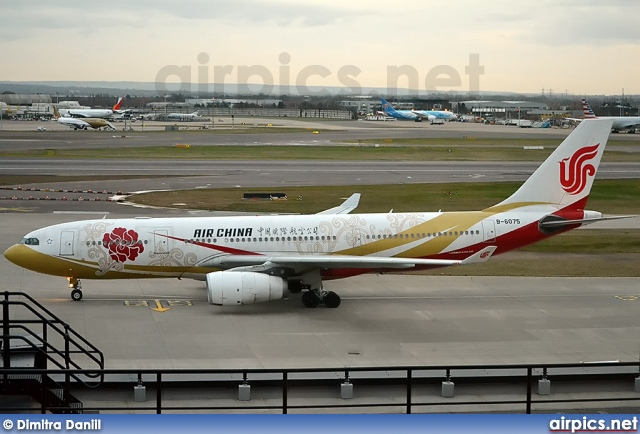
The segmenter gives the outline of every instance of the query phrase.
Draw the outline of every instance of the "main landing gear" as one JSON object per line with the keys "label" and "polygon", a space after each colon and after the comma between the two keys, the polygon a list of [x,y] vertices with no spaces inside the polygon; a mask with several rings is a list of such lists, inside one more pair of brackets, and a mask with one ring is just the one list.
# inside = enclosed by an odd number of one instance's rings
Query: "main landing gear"
{"label": "main landing gear", "polygon": [[332,291],[325,291],[321,289],[316,289],[314,290],[310,290],[304,293],[301,298],[304,305],[308,308],[314,308],[323,303],[326,307],[331,308],[336,308],[341,304],[341,299],[339,295]]}
{"label": "main landing gear", "polygon": [[81,284],[80,280],[74,277],[67,277],[67,279],[69,283],[69,288],[72,288],[71,295],[71,299],[75,301],[79,301],[82,299],[83,295],[81,289]]}

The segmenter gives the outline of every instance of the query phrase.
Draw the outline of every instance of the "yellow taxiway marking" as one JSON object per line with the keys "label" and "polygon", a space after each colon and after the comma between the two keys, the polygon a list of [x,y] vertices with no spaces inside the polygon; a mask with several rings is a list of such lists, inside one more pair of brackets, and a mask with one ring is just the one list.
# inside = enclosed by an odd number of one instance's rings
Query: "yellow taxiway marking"
{"label": "yellow taxiway marking", "polygon": [[148,301],[144,300],[124,300],[124,305],[128,307],[149,307]]}
{"label": "yellow taxiway marking", "polygon": [[161,300],[154,300],[156,304],[156,307],[150,309],[159,312],[164,312],[169,310],[172,308],[167,308],[163,307],[160,301]]}
{"label": "yellow taxiway marking", "polygon": [[22,212],[26,213],[33,212],[33,209],[29,209],[16,207],[11,207],[7,208],[3,207],[0,207],[0,212],[8,211],[13,212]]}
{"label": "yellow taxiway marking", "polygon": [[629,295],[625,296],[616,296],[614,297],[622,301],[637,301],[640,297],[635,295]]}
{"label": "yellow taxiway marking", "polygon": [[[165,312],[169,310],[174,307],[181,307],[185,306],[189,307],[194,306],[192,302],[188,300],[178,300],[174,299],[166,300],[162,300],[158,299],[152,300],[136,299],[138,300],[124,300],[124,306],[129,307],[146,307],[158,312]],[[167,307],[163,307],[163,302]]]}
{"label": "yellow taxiway marking", "polygon": [[192,302],[188,300],[165,300],[166,304],[171,307],[186,306],[193,306]]}

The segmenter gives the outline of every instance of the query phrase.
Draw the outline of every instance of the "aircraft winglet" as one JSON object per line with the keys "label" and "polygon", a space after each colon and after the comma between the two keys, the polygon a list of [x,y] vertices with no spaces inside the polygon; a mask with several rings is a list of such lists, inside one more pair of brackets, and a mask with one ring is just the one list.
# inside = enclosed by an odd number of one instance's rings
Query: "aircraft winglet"
{"label": "aircraft winglet", "polygon": [[354,210],[358,206],[361,195],[360,193],[354,193],[348,198],[340,205],[317,213],[318,214],[328,215],[333,214],[347,214]]}

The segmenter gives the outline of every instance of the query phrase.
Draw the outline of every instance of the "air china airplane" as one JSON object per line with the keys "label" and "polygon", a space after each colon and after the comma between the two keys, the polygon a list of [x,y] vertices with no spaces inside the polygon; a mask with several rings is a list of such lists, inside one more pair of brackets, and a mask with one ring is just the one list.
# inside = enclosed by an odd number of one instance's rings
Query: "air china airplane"
{"label": "air china airplane", "polygon": [[192,278],[205,281],[209,304],[217,305],[244,305],[282,299],[289,293],[303,292],[302,303],[309,308],[322,304],[333,309],[340,304],[340,295],[323,289],[323,281],[388,270],[426,269],[487,261],[493,254],[501,254],[593,222],[620,217],[602,217],[601,212],[584,210],[611,128],[612,120],[586,120],[579,125],[515,193],[498,204],[479,211],[463,212],[410,212],[348,215],[358,204],[360,194],[354,194],[340,206],[312,215],[104,219],[79,221],[54,225],[33,231],[5,251],[4,256],[16,265],[41,273],[66,277],[74,300],[82,299],[80,279]]}

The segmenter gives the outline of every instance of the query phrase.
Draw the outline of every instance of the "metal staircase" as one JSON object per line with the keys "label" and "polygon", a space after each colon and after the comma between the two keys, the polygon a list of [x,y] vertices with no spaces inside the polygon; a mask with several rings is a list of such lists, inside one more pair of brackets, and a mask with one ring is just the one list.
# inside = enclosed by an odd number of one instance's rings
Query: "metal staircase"
{"label": "metal staircase", "polygon": [[[72,395],[70,391],[72,382],[91,388],[100,386],[104,379],[104,357],[102,352],[80,335],[67,324],[26,293],[4,291],[0,302],[2,314],[2,337],[0,341],[0,353],[2,357],[2,372],[0,376],[0,393],[4,395],[24,395],[29,396],[39,403],[43,414],[47,410],[53,413],[83,413],[81,402]],[[80,374],[68,371],[92,369],[96,373],[86,373]],[[29,369],[29,376],[22,372],[25,368]],[[14,411],[25,410],[14,407]]]}

